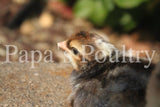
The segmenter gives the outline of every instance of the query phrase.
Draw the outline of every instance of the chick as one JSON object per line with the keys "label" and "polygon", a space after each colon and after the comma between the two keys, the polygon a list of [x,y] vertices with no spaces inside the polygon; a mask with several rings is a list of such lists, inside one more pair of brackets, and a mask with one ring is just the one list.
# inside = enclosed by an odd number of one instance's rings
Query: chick
{"label": "chick", "polygon": [[[149,62],[141,59],[139,63],[129,63],[129,57],[123,56],[119,50],[112,44],[105,40],[100,36],[94,33],[87,32],[85,31],[81,31],[73,35],[65,41],[58,43],[58,45],[62,50],[66,51],[67,55],[70,60],[72,64],[74,69],[72,72],[71,76],[72,92],[70,96],[70,103],[72,107],[144,107],[145,103],[145,91],[148,81],[150,74],[154,67],[154,63],[146,70],[143,65]],[[103,50],[103,54],[95,54],[101,50]],[[90,51],[93,51],[91,55],[83,53],[90,53]],[[102,61],[104,57],[107,60]],[[136,57],[131,59],[136,60]],[[87,46],[84,49],[83,46]],[[125,57],[125,62],[123,61]]]}

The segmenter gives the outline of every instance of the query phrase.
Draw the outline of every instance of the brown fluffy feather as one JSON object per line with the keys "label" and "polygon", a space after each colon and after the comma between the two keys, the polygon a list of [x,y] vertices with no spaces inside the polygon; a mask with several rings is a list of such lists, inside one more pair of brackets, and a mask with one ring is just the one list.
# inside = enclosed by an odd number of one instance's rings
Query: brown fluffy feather
{"label": "brown fluffy feather", "polygon": [[[106,41],[101,37],[94,33],[84,32],[86,31],[82,31],[73,35],[67,40],[66,45],[70,51],[68,54],[74,67],[74,69],[71,75],[72,91],[70,98],[72,107],[144,107],[146,102],[145,101],[146,92],[145,92],[148,81],[150,74],[154,68],[154,64],[150,64],[152,65],[147,69],[144,68],[144,65],[149,62],[141,59],[141,63],[130,63],[129,61],[129,57],[125,56],[126,60],[126,63],[122,63],[123,59],[121,53],[118,57],[119,62],[116,62],[112,63],[108,60],[102,63],[98,63],[94,58],[95,52],[102,49],[105,50],[105,53],[108,59],[109,52],[111,51],[112,53],[112,58],[115,59],[115,54],[112,52],[116,50],[118,49],[113,45],[107,41]],[[85,58],[87,62],[83,63],[81,62],[83,53],[82,54],[82,49],[81,45],[91,45],[93,46],[95,50],[93,54],[89,56],[85,56]],[[77,49],[79,53],[79,54],[74,55],[72,51],[73,47]],[[86,51],[91,51],[88,49],[86,49]],[[135,60],[135,58],[132,59]]]}

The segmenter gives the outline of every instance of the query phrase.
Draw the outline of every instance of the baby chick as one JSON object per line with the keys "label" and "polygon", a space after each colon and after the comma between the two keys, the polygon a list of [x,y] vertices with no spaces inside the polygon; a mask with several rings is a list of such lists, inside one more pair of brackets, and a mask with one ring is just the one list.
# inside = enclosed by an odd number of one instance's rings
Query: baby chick
{"label": "baby chick", "polygon": [[[70,96],[71,106],[74,107],[144,107],[145,103],[145,91],[148,81],[150,74],[154,67],[154,64],[151,64],[149,68],[145,70],[144,65],[149,62],[141,59],[140,58],[140,63],[133,63],[135,62],[130,63],[129,57],[123,56],[119,50],[112,44],[105,40],[100,36],[94,33],[90,33],[85,31],[81,31],[73,35],[65,41],[58,43],[58,45],[62,50],[66,51],[67,55],[70,60],[72,64],[74,69],[71,75],[72,92]],[[101,50],[103,50],[103,54],[96,54]],[[83,54],[86,53],[90,53],[92,50],[92,54]],[[102,61],[105,57],[106,61]],[[136,60],[134,57],[131,59]],[[125,62],[124,60],[125,57]]]}

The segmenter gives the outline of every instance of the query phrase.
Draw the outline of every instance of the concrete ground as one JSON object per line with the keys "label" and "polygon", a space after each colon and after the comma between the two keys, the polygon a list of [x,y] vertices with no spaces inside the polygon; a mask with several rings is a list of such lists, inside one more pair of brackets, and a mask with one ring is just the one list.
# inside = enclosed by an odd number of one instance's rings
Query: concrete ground
{"label": "concrete ground", "polygon": [[37,64],[35,68],[33,69],[29,68],[31,67],[29,63],[27,64],[21,64],[17,62],[16,62],[9,64],[5,64],[1,62],[0,65],[0,107],[66,107],[67,99],[68,96],[70,92],[70,89],[69,76],[71,72],[71,66],[67,64],[56,64],[52,63],[52,64],[43,63]]}

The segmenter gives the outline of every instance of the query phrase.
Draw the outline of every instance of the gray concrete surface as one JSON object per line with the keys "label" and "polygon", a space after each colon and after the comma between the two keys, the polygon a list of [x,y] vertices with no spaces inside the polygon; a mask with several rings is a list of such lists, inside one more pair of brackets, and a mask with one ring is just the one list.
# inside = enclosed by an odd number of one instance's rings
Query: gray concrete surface
{"label": "gray concrete surface", "polygon": [[17,62],[16,62],[9,64],[5,64],[1,62],[0,65],[0,107],[66,107],[67,98],[70,92],[70,89],[69,76],[71,72],[71,66],[67,64],[51,64],[43,63],[37,64],[35,69],[31,69],[29,63],[27,64],[21,64]]}

